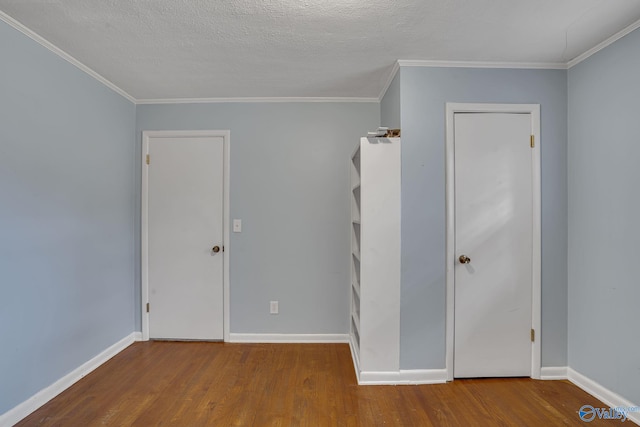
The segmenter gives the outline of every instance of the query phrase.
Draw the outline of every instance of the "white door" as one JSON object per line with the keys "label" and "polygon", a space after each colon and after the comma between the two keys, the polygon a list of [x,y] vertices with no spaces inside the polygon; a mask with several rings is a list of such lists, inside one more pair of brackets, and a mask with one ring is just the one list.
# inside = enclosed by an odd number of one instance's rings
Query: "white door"
{"label": "white door", "polygon": [[148,142],[148,286],[149,312],[149,337],[158,339],[223,340],[223,189],[224,137],[149,137]]}
{"label": "white door", "polygon": [[532,150],[530,144],[532,125],[531,114],[485,113],[455,113],[454,118],[455,204],[454,377],[483,377],[530,376],[532,347],[530,333],[532,325],[532,263],[533,227]]}

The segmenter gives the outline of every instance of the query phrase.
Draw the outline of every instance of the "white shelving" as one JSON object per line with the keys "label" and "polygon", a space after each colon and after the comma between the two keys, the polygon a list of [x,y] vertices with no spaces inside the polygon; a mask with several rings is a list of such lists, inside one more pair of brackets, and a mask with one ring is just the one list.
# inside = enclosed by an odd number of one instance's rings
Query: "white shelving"
{"label": "white shelving", "polygon": [[399,371],[400,295],[400,138],[362,138],[351,158],[351,317],[351,346],[358,380],[370,374]]}
{"label": "white shelving", "polygon": [[360,205],[361,184],[360,169],[360,146],[358,146],[353,154],[351,158],[351,216],[352,220],[351,225],[351,286],[351,339],[355,354],[359,354],[360,336],[360,253],[360,228],[361,224]]}

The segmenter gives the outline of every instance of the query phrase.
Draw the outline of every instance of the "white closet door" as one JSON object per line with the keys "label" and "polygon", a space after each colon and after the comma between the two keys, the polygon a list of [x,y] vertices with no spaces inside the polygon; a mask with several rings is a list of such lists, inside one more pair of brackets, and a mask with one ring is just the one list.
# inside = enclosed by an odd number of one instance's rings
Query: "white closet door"
{"label": "white closet door", "polygon": [[[531,344],[530,335],[532,323],[532,249],[533,241],[532,150],[529,142],[531,133],[531,114],[482,113],[456,113],[455,118],[455,276],[454,377],[469,377],[531,376]],[[471,262],[465,263],[458,257],[468,257]]]}
{"label": "white closet door", "polygon": [[224,141],[222,137],[151,137],[148,146],[150,160],[148,175],[148,270],[150,311],[149,316],[149,338],[173,339],[223,340],[223,166]]}

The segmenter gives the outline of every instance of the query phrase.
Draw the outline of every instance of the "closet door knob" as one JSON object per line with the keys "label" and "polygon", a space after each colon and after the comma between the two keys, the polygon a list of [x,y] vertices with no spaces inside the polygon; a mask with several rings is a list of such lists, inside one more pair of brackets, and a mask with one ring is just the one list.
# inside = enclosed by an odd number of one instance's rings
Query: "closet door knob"
{"label": "closet door knob", "polygon": [[460,263],[465,264],[467,264],[471,262],[471,259],[465,255],[461,255],[459,258]]}
{"label": "closet door knob", "polygon": [[220,251],[220,247],[216,245],[216,246],[213,247],[212,250],[214,253],[218,253]]}

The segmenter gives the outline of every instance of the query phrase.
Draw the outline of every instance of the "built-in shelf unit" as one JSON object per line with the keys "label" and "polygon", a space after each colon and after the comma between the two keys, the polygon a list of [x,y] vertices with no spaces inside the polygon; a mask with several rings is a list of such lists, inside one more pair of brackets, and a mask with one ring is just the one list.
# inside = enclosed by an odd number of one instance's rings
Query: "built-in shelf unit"
{"label": "built-in shelf unit", "polygon": [[351,298],[350,343],[357,377],[360,384],[379,378],[380,373],[399,372],[400,310],[400,193],[401,177],[400,138],[362,138],[351,157]]}

